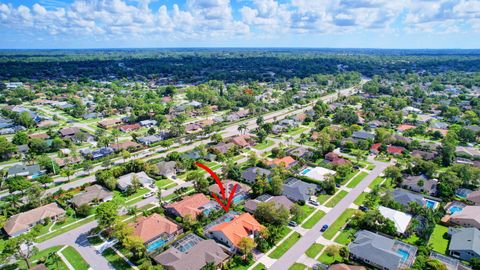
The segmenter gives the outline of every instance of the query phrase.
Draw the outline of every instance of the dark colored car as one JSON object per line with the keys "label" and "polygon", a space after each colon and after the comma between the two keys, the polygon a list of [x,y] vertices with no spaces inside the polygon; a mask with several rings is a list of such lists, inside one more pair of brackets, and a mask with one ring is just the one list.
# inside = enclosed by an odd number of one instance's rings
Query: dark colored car
{"label": "dark colored car", "polygon": [[359,206],[359,210],[364,211],[368,211],[368,208],[364,206]]}
{"label": "dark colored car", "polygon": [[327,230],[329,226],[326,224],[324,225],[323,225],[320,231],[323,232]]}
{"label": "dark colored car", "polygon": [[298,226],[298,224],[294,221],[290,221],[288,224],[289,226],[294,227]]}

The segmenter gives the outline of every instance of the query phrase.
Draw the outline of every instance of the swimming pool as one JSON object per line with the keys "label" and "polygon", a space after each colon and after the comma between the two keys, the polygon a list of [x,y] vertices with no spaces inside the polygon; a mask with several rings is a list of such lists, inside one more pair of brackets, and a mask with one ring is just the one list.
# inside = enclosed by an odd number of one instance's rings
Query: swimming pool
{"label": "swimming pool", "polygon": [[432,209],[434,209],[436,207],[437,203],[437,202],[430,200],[425,200],[425,204],[427,208]]}
{"label": "swimming pool", "polygon": [[238,204],[239,203],[246,198],[246,196],[242,194],[243,195],[238,195],[233,198],[232,200],[234,204]]}
{"label": "swimming pool", "polygon": [[304,175],[311,171],[311,169],[309,168],[307,168],[303,170],[300,174]]}
{"label": "swimming pool", "polygon": [[397,254],[399,254],[402,258],[401,257],[401,262],[404,263],[408,260],[409,256],[409,255],[408,251],[401,249],[400,248],[397,252]]}
{"label": "swimming pool", "polygon": [[455,206],[453,206],[449,208],[449,212],[452,214],[459,212],[461,212],[463,209],[463,207]]}
{"label": "swimming pool", "polygon": [[151,243],[147,246],[147,252],[151,252],[161,247],[168,241],[161,238],[160,238]]}

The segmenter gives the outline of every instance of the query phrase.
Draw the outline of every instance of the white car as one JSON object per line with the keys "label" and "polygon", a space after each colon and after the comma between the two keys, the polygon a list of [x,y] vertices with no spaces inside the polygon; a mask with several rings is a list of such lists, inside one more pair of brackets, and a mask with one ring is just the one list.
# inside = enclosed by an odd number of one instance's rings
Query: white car
{"label": "white car", "polygon": [[143,198],[147,198],[151,197],[155,195],[155,192],[149,192],[145,194],[144,193]]}

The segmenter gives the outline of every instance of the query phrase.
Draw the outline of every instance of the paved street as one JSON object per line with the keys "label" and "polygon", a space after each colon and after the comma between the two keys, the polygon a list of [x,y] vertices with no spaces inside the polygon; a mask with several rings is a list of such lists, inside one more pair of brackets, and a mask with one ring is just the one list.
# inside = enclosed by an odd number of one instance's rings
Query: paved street
{"label": "paved street", "polygon": [[268,268],[274,270],[283,270],[287,269],[299,259],[312,244],[316,242],[321,235],[320,229],[325,224],[331,225],[353,202],[369,185],[372,181],[384,171],[390,164],[373,160],[372,158],[369,158],[369,162],[373,163],[376,167],[354,188],[350,191],[346,197],[342,200],[323,217],[313,228],[303,235],[297,243],[293,246],[279,259],[272,265]]}

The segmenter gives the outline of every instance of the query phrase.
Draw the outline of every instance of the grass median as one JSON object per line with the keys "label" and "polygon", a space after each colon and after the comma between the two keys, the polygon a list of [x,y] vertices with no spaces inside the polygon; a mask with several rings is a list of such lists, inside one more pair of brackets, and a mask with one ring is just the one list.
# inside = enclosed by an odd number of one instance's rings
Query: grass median
{"label": "grass median", "polygon": [[301,235],[297,232],[292,233],[289,237],[273,250],[273,252],[268,255],[269,257],[274,259],[278,259],[286,253],[301,237]]}
{"label": "grass median", "polygon": [[336,233],[340,231],[341,229],[353,215],[358,210],[354,209],[346,209],[339,217],[335,222],[331,224],[327,230],[323,233],[323,237],[329,240],[330,240],[334,237]]}
{"label": "grass median", "polygon": [[348,192],[343,190],[339,191],[334,197],[329,200],[325,206],[330,208],[335,206],[339,202],[346,196],[348,195]]}
{"label": "grass median", "polygon": [[301,226],[306,229],[311,229],[325,214],[325,212],[319,210],[316,212],[306,221]]}

